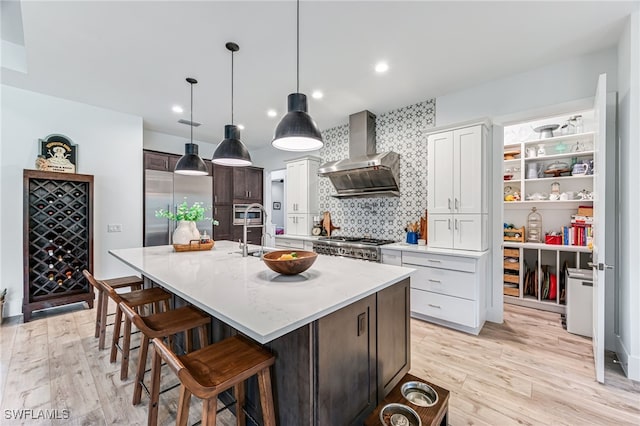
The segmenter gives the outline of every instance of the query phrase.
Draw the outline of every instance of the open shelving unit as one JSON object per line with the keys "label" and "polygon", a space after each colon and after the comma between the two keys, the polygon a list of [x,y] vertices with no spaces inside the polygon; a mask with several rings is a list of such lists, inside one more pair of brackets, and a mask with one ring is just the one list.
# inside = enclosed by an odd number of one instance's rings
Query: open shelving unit
{"label": "open shelving unit", "polygon": [[[593,201],[588,199],[594,188],[592,171],[594,152],[594,132],[589,131],[540,139],[538,133],[533,133],[532,129],[543,124],[561,123],[568,119],[567,115],[534,122],[516,124],[505,128],[505,139],[503,169],[505,175],[512,174],[512,179],[503,179],[503,192],[505,196],[517,191],[520,199],[516,201],[504,201],[504,219],[507,224],[513,224],[515,228],[527,227],[527,218],[533,206],[542,216],[542,235],[554,231],[562,231],[563,226],[570,226],[571,214],[576,214],[580,206],[593,207]],[[561,245],[527,242],[526,233],[524,242],[504,241],[504,302],[511,303],[561,313],[565,312],[565,287],[564,267],[586,269],[592,254],[587,246]],[[558,176],[544,174],[553,163],[565,163],[563,168],[571,170]],[[591,169],[585,174],[572,174],[574,163],[585,163]],[[566,194],[560,199],[550,199],[552,182],[560,185],[559,194]],[[555,284],[555,292],[551,295],[544,291],[546,284],[550,287],[551,275]],[[582,117],[586,117],[585,128],[589,127],[592,114],[583,112]],[[549,278],[545,281],[545,270]],[[528,276],[527,271],[531,271],[532,277]],[[508,138],[516,134],[517,138]],[[511,154],[520,151],[518,155]]]}

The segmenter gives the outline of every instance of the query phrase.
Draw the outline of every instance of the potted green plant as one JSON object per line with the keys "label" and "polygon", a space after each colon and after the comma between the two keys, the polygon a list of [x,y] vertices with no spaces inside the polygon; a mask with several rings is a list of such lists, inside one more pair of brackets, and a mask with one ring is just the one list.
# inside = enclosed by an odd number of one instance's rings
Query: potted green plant
{"label": "potted green plant", "polygon": [[218,221],[212,218],[205,217],[206,211],[210,210],[212,206],[206,207],[200,202],[195,202],[189,207],[186,196],[184,201],[178,205],[175,213],[167,210],[161,209],[155,212],[156,217],[162,217],[177,222],[177,226],[173,234],[173,244],[190,244],[191,240],[200,240],[200,234],[196,226],[196,221],[211,220],[214,226],[219,225]]}

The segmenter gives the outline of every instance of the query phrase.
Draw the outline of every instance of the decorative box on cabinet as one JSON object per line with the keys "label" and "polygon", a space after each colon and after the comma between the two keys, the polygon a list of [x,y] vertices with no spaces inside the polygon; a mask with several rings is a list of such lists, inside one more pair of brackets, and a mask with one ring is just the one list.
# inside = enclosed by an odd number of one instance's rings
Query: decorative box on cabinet
{"label": "decorative box on cabinet", "polygon": [[428,154],[427,181],[428,189],[427,206],[429,211],[428,222],[429,231],[428,244],[432,247],[483,251],[488,248],[487,225],[488,199],[487,195],[488,181],[488,152],[487,147],[488,125],[484,122],[462,127],[452,127],[432,133],[427,137]]}
{"label": "decorative box on cabinet", "polygon": [[287,162],[286,195],[287,202],[286,206],[287,219],[286,234],[295,235],[310,235],[313,221],[313,216],[319,214],[318,201],[318,178],[317,173],[320,162],[320,158],[307,156]]}
{"label": "decorative box on cabinet", "polygon": [[93,288],[82,274],[83,269],[93,270],[93,176],[87,175],[24,170],[23,177],[23,214],[24,218],[23,233],[24,284],[23,305],[24,322],[30,321],[32,312],[46,308],[84,301],[92,308],[94,299]]}
{"label": "decorative box on cabinet", "polygon": [[486,319],[485,294],[485,286],[488,279],[487,266],[488,252],[468,257],[455,255],[432,253],[421,253],[410,251],[402,251],[402,265],[417,269],[411,281],[411,312],[413,317],[436,323],[477,335],[480,331]]}

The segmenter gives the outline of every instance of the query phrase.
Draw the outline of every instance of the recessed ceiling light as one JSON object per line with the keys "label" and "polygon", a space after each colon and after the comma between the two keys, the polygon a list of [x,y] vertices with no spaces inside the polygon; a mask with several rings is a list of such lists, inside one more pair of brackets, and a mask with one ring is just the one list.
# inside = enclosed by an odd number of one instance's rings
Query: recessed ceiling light
{"label": "recessed ceiling light", "polygon": [[183,109],[182,107],[178,105],[174,105],[172,108],[172,111],[175,113],[183,113]]}
{"label": "recessed ceiling light", "polygon": [[241,124],[238,124],[237,126],[240,130],[244,130],[245,128],[245,126]]}
{"label": "recessed ceiling light", "polygon": [[312,93],[312,97],[315,99],[319,99],[323,98],[323,93],[321,91],[317,90]]}
{"label": "recessed ceiling light", "polygon": [[276,117],[277,115],[277,111],[273,109],[269,109],[267,112],[267,115],[270,117]]}
{"label": "recessed ceiling light", "polygon": [[382,73],[386,72],[389,68],[388,64],[385,62],[380,62],[375,65],[375,71],[378,73]]}

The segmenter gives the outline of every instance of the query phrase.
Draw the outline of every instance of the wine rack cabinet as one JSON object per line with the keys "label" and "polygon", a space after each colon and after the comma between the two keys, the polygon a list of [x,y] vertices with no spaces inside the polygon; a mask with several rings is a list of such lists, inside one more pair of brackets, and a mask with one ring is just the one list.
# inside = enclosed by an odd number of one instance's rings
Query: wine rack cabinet
{"label": "wine rack cabinet", "polygon": [[93,271],[93,175],[88,175],[24,170],[23,177],[24,184],[23,203],[24,228],[23,242],[24,276],[23,313],[25,323],[29,321],[33,311],[84,301],[92,308],[94,299],[93,289],[81,272],[84,268]]}

